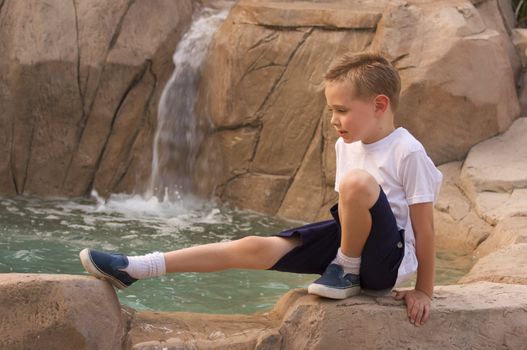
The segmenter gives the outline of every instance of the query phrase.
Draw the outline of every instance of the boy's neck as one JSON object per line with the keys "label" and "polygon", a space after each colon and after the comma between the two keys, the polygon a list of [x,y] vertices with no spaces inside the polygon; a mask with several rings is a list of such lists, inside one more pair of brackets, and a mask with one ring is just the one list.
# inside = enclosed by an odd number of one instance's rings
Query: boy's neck
{"label": "boy's neck", "polygon": [[386,137],[392,133],[395,129],[393,114],[387,113],[379,122],[378,127],[375,132],[367,138],[362,140],[361,139],[362,143],[367,144],[374,143]]}

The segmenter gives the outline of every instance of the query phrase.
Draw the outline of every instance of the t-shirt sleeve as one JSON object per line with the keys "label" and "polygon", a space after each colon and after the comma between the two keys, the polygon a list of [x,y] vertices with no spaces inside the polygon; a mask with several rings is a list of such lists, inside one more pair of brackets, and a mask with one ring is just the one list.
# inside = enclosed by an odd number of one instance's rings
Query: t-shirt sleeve
{"label": "t-shirt sleeve", "polygon": [[440,187],[442,180],[442,175],[428,156],[424,150],[416,150],[404,157],[401,164],[400,173],[408,205],[430,202],[435,202],[438,196]]}

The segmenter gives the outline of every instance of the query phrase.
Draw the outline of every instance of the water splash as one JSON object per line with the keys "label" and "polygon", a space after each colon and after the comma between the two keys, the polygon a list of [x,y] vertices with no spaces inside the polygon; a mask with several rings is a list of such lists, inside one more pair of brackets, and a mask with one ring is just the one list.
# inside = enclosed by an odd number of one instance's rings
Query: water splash
{"label": "water splash", "polygon": [[176,199],[182,193],[188,193],[192,191],[193,183],[192,173],[199,148],[204,138],[204,129],[208,126],[202,121],[198,121],[194,114],[194,107],[200,75],[200,68],[214,34],[221,23],[227,16],[230,6],[220,9],[204,8],[196,16],[188,32],[184,35],[173,56],[175,69],[161,96],[158,109],[158,123],[154,143],[152,170],[149,187],[144,196],[148,199],[154,196],[171,200]]}

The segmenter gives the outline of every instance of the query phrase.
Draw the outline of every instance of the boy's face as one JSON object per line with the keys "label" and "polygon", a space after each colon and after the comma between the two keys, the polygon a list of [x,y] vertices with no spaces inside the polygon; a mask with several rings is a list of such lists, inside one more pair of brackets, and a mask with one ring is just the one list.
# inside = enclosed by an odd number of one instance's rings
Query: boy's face
{"label": "boy's face", "polygon": [[377,141],[377,136],[379,129],[379,114],[376,105],[375,98],[367,99],[360,99],[355,96],[352,84],[348,82],[327,82],[325,89],[325,94],[328,108],[332,114],[331,123],[335,128],[339,136],[342,137],[345,143],[351,143],[360,140],[365,143],[369,143]]}

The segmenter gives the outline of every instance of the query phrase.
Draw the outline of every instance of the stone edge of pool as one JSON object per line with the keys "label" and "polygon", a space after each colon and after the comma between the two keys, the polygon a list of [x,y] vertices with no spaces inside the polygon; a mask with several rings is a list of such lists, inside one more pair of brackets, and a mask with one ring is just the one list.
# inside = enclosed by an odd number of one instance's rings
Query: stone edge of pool
{"label": "stone edge of pool", "polygon": [[309,295],[302,289],[292,290],[282,297],[271,312],[251,315],[218,315],[178,312],[139,312],[119,304],[115,291],[108,283],[88,276],[8,273],[0,275],[0,306],[2,317],[0,324],[0,349],[181,349],[331,349],[346,348],[350,343],[359,348],[511,348],[521,348],[525,341],[524,331],[527,327],[527,285],[480,282],[437,287],[433,303],[433,315],[427,324],[418,328],[408,323],[404,303],[389,297],[371,297],[361,296],[340,301],[327,300]]}

